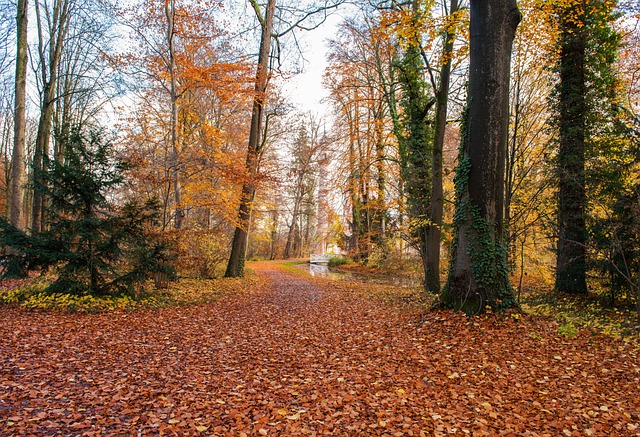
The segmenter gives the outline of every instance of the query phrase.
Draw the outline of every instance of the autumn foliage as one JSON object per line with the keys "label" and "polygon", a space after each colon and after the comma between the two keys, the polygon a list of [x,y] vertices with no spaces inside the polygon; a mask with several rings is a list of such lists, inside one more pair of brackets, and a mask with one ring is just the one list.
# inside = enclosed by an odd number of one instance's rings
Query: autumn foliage
{"label": "autumn foliage", "polygon": [[[228,295],[214,303],[153,311],[121,312],[99,315],[28,313],[2,307],[0,370],[1,435],[31,435],[36,434],[97,435],[136,432],[141,435],[299,436],[306,435],[435,436],[456,433],[475,435],[551,435],[636,436],[640,425],[637,383],[640,370],[636,348],[583,330],[574,339],[559,333],[557,322],[515,314],[468,319],[465,315],[437,312],[424,315],[403,299],[384,304],[378,297],[403,293],[388,287],[311,280],[264,264],[251,266],[257,271],[249,289]],[[227,279],[214,287],[227,287]]]}

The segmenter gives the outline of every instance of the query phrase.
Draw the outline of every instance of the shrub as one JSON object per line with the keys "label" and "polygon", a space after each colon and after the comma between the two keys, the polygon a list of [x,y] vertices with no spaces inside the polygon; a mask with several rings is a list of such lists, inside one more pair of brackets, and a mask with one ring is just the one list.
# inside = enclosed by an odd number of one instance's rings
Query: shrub
{"label": "shrub", "polygon": [[343,265],[349,263],[349,262],[346,257],[341,256],[337,256],[335,257],[331,257],[328,262],[328,267],[333,267]]}

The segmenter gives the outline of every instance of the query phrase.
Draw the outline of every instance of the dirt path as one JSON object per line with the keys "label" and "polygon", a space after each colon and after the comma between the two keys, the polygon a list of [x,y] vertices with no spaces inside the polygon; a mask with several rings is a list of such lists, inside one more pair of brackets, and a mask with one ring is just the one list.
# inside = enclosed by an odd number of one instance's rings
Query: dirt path
{"label": "dirt path", "polygon": [[0,308],[0,435],[283,435],[363,435],[410,436],[455,434],[464,435],[640,435],[640,370],[637,355],[628,346],[585,333],[572,340],[559,336],[553,323],[511,317],[468,320],[460,315],[430,313],[423,324],[417,315],[364,296],[360,286],[312,280],[280,270],[273,263],[255,264],[259,280],[255,289],[205,305],[154,311],[93,315],[64,315],[31,313]]}

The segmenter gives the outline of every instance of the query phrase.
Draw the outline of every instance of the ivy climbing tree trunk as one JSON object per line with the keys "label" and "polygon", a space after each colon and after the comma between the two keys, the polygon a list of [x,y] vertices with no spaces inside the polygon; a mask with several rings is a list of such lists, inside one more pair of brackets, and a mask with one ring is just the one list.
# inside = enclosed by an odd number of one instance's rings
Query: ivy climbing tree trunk
{"label": "ivy climbing tree trunk", "polygon": [[429,277],[428,250],[428,237],[431,216],[432,178],[432,123],[429,117],[429,112],[436,100],[429,97],[424,76],[425,67],[421,55],[422,36],[418,24],[424,18],[419,1],[415,0],[411,4],[412,23],[413,33],[406,38],[406,47],[402,59],[397,65],[397,79],[402,91],[400,102],[403,112],[399,119],[400,128],[395,130],[398,135],[398,139],[401,173],[405,188],[409,219],[409,232],[414,246],[420,254],[425,280]]}
{"label": "ivy climbing tree trunk", "polygon": [[473,0],[470,6],[470,72],[467,108],[464,121],[458,165],[455,178],[456,198],[456,210],[454,218],[454,245],[447,284],[441,296],[443,305],[450,308],[460,309],[469,314],[476,314],[484,311],[487,305],[496,310],[503,310],[517,305],[509,282],[506,261],[506,250],[502,241],[505,159],[507,143],[509,110],[508,105],[511,49],[516,29],[521,17],[515,0]]}
{"label": "ivy climbing tree trunk", "polygon": [[583,8],[581,4],[564,8],[559,12],[560,26],[560,59],[559,63],[560,75],[558,113],[559,141],[558,164],[559,195],[558,200],[558,223],[557,266],[555,287],[556,291],[580,294],[587,293],[586,278],[586,248],[587,236],[585,220],[586,197],[585,180],[585,148],[586,106],[585,63],[586,39],[584,28],[584,12],[580,13]]}
{"label": "ivy climbing tree trunk", "polygon": [[23,188],[25,181],[25,165],[26,127],[26,92],[27,54],[28,45],[27,38],[27,0],[18,0],[16,20],[17,30],[17,50],[16,63],[15,86],[14,131],[14,145],[12,153],[11,170],[10,215],[11,224],[21,230],[25,230],[25,217],[23,203]]}
{"label": "ivy climbing tree trunk", "polygon": [[264,144],[261,141],[263,110],[269,76],[269,59],[276,0],[268,0],[265,13],[263,16],[257,1],[252,0],[251,3],[261,25],[261,37],[253,103],[247,155],[245,164],[246,180],[243,184],[238,215],[238,223],[234,232],[230,256],[224,277],[243,277],[245,259],[252,208],[256,190],[256,180]]}

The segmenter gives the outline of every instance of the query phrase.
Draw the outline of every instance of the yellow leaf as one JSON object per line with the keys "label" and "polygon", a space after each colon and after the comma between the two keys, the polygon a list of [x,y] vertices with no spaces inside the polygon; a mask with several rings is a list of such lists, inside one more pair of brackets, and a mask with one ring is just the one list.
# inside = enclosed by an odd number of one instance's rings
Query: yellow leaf
{"label": "yellow leaf", "polygon": [[202,432],[206,431],[209,427],[208,426],[198,425],[197,424],[196,429],[198,432]]}
{"label": "yellow leaf", "polygon": [[281,409],[283,408],[279,409],[278,408],[277,412],[279,415],[286,416],[284,415],[288,414],[288,410],[286,409]]}
{"label": "yellow leaf", "polygon": [[180,422],[180,420],[176,419],[171,419],[167,422],[171,424],[176,424]]}
{"label": "yellow leaf", "polygon": [[287,419],[292,420],[298,420],[300,417],[299,413],[295,413],[295,414],[287,416],[286,417]]}
{"label": "yellow leaf", "polygon": [[406,393],[404,389],[400,388],[396,390],[398,391],[397,392],[400,394],[404,394]]}

